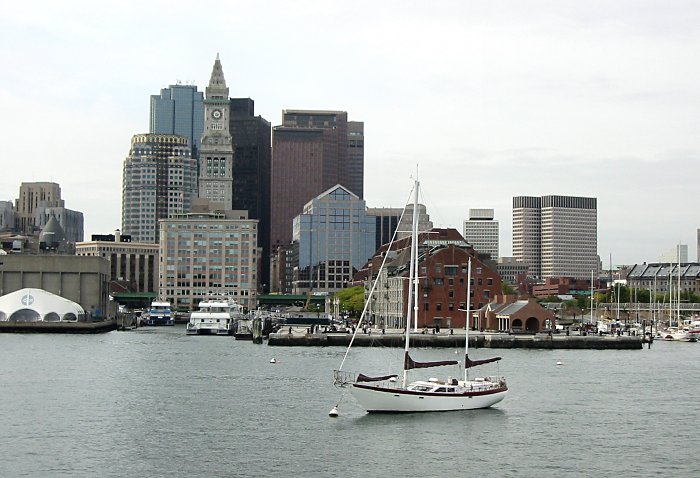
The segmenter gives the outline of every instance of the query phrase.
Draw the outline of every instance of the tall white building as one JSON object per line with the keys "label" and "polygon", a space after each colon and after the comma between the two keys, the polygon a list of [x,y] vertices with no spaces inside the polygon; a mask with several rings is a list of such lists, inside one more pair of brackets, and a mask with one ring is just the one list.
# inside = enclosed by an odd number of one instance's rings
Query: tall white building
{"label": "tall white building", "polygon": [[469,219],[464,221],[463,236],[474,248],[478,253],[488,253],[494,261],[499,257],[499,225],[498,221],[494,220],[494,209],[469,209]]}
{"label": "tall white building", "polygon": [[540,279],[555,277],[590,278],[592,271],[597,274],[599,266],[597,251],[597,198],[549,195],[551,196],[533,197],[521,196],[513,198],[513,257],[529,265],[529,276]]}
{"label": "tall white building", "polygon": [[222,210],[231,210],[233,202],[233,143],[229,128],[230,107],[229,90],[226,84],[218,54],[211,75],[209,84],[206,88],[204,104],[204,129],[199,156],[199,197],[223,204]]}

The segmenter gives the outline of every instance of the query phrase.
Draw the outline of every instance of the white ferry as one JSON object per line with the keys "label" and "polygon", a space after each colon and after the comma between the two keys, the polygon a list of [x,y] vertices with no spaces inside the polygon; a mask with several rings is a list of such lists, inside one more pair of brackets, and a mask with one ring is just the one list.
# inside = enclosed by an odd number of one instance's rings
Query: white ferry
{"label": "white ferry", "polygon": [[199,310],[191,313],[186,329],[187,335],[233,335],[236,321],[244,316],[241,306],[232,298],[224,296],[213,296],[199,302]]}

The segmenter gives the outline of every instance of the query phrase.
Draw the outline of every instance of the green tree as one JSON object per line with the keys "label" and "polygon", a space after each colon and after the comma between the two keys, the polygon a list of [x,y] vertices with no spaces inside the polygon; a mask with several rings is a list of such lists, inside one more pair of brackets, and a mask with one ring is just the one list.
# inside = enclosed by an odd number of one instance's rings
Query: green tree
{"label": "green tree", "polygon": [[364,307],[364,299],[365,289],[362,285],[340,290],[336,295],[340,301],[340,310],[346,310],[351,317],[359,317]]}
{"label": "green tree", "polygon": [[503,281],[502,283],[501,281],[501,290],[504,295],[515,295],[516,293],[515,289],[509,284],[507,282]]}

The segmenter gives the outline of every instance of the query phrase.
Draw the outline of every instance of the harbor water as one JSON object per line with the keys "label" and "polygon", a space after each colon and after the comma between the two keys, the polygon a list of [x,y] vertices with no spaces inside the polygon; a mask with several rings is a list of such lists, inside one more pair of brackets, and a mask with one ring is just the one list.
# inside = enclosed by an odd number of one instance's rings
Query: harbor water
{"label": "harbor water", "polygon": [[[225,337],[186,336],[182,326],[92,335],[0,334],[0,391],[3,451],[0,469],[2,477],[269,477],[308,476],[328,477],[411,476],[545,477],[700,476],[700,412],[700,344],[655,342],[649,350],[470,350],[471,358],[504,357],[497,367],[484,366],[484,373],[506,375],[511,392],[502,403],[489,410],[401,415],[367,415],[347,392],[332,385],[333,370],[338,368],[346,349],[339,347],[271,347]],[[344,368],[371,373],[389,372],[388,362],[401,363],[401,350],[375,347],[352,349]],[[411,353],[418,360],[461,358],[462,349],[420,349]],[[416,372],[444,378],[458,371],[445,367]],[[331,419],[327,412],[337,404],[340,416]]]}

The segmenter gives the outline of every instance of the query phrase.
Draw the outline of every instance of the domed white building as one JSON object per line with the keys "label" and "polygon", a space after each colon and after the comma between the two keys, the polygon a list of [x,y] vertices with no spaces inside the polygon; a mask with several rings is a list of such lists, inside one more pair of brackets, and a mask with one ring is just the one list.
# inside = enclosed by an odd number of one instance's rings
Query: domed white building
{"label": "domed white building", "polygon": [[86,320],[86,314],[83,308],[77,303],[41,289],[25,288],[0,297],[0,322],[74,322]]}

